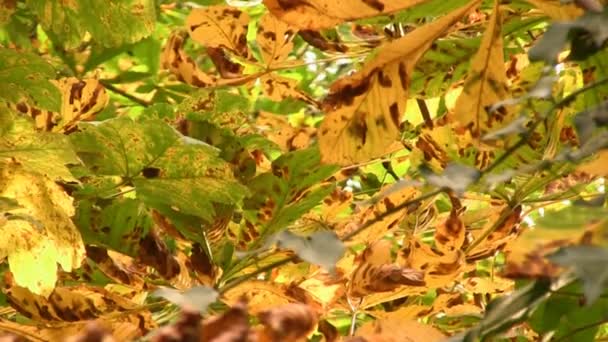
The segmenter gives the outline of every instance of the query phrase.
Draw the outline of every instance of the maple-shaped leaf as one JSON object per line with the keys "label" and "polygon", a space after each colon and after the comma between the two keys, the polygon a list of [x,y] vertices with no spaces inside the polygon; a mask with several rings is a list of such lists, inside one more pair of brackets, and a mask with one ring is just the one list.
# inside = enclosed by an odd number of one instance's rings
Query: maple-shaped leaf
{"label": "maple-shaped leaf", "polygon": [[6,48],[0,48],[0,99],[13,104],[21,103],[31,105],[46,110],[55,111],[59,111],[61,107],[60,101],[61,97],[59,89],[49,81],[55,77],[55,70],[52,66],[39,56]]}
{"label": "maple-shaped leaf", "polygon": [[50,2],[42,0],[27,0],[28,7],[37,15],[43,28],[51,32],[63,42],[66,47],[74,47],[81,43],[86,32],[90,33],[93,39],[106,47],[113,47],[136,42],[148,36],[153,32],[156,21],[156,6],[153,0],[119,0],[109,3],[103,0],[78,0],[66,2]]}
{"label": "maple-shaped leaf", "polygon": [[502,18],[499,6],[500,1],[495,1],[493,11],[477,53],[471,62],[471,66],[463,87],[463,91],[457,100],[452,114],[448,114],[457,124],[458,129],[467,130],[474,139],[478,139],[490,131],[497,130],[514,119],[512,110],[506,107],[492,108],[493,105],[509,97],[509,92],[507,80],[503,49]]}
{"label": "maple-shaped leaf", "polygon": [[362,70],[332,84],[329,95],[324,101],[323,106],[326,116],[319,129],[319,144],[324,162],[348,165],[378,157],[390,151],[399,134],[402,115],[405,112],[409,88],[409,81],[416,63],[431,46],[434,40],[440,37],[467,13],[478,5],[480,1],[475,0],[431,23],[425,25],[409,33],[405,36],[380,46],[374,59],[365,64]]}
{"label": "maple-shaped leaf", "polygon": [[264,0],[264,4],[275,16],[288,23],[299,28],[317,30],[333,27],[343,22],[389,14],[412,7],[428,0],[301,0],[295,1],[273,0]]}
{"label": "maple-shaped leaf", "polygon": [[126,117],[122,117],[95,124],[82,124],[82,131],[71,136],[77,152],[88,168],[98,175],[119,176],[129,179],[135,189],[138,198],[151,206],[173,206],[179,209],[182,213],[197,216],[211,222],[215,211],[212,203],[235,204],[248,194],[248,190],[236,180],[228,163],[219,158],[215,149],[195,139],[184,137],[161,120],[149,120],[137,123]]}
{"label": "maple-shaped leaf", "polygon": [[[85,250],[81,236],[71,219],[74,214],[73,199],[66,194],[53,180],[35,173],[29,172],[21,166],[9,165],[0,167],[0,196],[14,198],[21,207],[8,211],[18,217],[5,222],[0,228],[4,237],[0,243],[0,259],[7,257],[10,269],[17,285],[27,288],[34,293],[47,296],[52,292],[57,280],[58,265],[67,272],[79,267],[85,255]],[[30,220],[19,219],[19,214],[35,219],[35,224]],[[38,270],[32,273],[32,269]]]}
{"label": "maple-shaped leaf", "polygon": [[230,6],[209,6],[195,9],[187,16],[185,24],[192,39],[197,42],[207,47],[227,49],[238,56],[246,58],[250,55],[247,44],[247,30],[249,22],[249,15],[245,12]]}

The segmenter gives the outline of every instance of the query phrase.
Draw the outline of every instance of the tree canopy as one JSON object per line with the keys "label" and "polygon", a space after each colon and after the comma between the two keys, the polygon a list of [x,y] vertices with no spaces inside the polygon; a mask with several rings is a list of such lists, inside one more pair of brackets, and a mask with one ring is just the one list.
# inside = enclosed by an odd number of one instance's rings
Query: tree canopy
{"label": "tree canopy", "polygon": [[194,0],[190,1],[148,0],[0,0],[0,334],[12,341],[256,341],[590,341],[608,339],[608,204],[605,187],[608,164],[608,1],[599,0]]}

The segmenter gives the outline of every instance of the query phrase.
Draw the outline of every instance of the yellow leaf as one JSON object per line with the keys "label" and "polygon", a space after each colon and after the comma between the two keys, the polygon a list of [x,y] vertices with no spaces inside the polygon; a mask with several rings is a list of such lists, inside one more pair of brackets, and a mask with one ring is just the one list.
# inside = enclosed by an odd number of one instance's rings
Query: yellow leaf
{"label": "yellow leaf", "polygon": [[398,316],[390,319],[373,321],[365,324],[356,331],[356,336],[364,337],[367,341],[398,342],[404,341],[413,342],[424,342],[443,341],[446,337],[437,329],[429,325],[419,323],[413,320],[402,320]]}
{"label": "yellow leaf", "polygon": [[257,41],[263,60],[268,68],[285,60],[293,48],[293,44],[292,39],[296,36],[297,30],[288,24],[278,19],[271,13],[266,13],[260,20],[258,24]]}
{"label": "yellow leaf", "polygon": [[323,105],[326,116],[319,130],[319,143],[323,162],[347,165],[379,157],[388,151],[399,135],[401,118],[406,108],[410,77],[417,61],[429,49],[433,42],[459,21],[467,13],[479,4],[481,0],[473,0],[466,5],[433,22],[411,32],[404,37],[385,44],[379,48],[376,58],[367,63],[362,70],[348,77],[339,80],[331,86],[330,92]]}
{"label": "yellow leaf", "polygon": [[295,300],[285,294],[285,290],[281,285],[266,281],[251,280],[243,283],[227,291],[224,295],[226,302],[230,305],[234,305],[240,301],[243,296],[246,296],[248,300],[247,305],[250,311],[254,314],[262,311],[271,306],[277,306],[295,302]]}
{"label": "yellow leaf", "polygon": [[48,178],[25,172],[20,168],[0,169],[0,182],[1,196],[14,198],[22,208],[11,210],[11,214],[18,215],[18,219],[10,220],[0,228],[0,234],[5,237],[0,241],[0,260],[8,256],[10,269],[14,276],[16,284],[27,288],[37,294],[48,296],[53,289],[57,278],[57,263],[61,266],[64,271],[68,272],[80,266],[85,254],[83,242],[77,229],[70,218],[74,213],[73,200],[56,184]]}
{"label": "yellow leaf", "polygon": [[262,89],[264,93],[269,99],[278,102],[290,98],[301,100],[307,103],[316,104],[316,101],[303,92],[297,89],[298,81],[294,79],[280,76],[274,73],[264,75],[259,79],[262,85]]}
{"label": "yellow leaf", "polygon": [[540,10],[552,19],[557,20],[571,20],[580,16],[585,12],[574,3],[565,3],[560,0],[525,0]]}
{"label": "yellow leaf", "polygon": [[293,1],[271,0],[264,0],[265,5],[269,11],[282,20],[294,26],[304,29],[312,29],[316,30],[333,27],[343,22],[393,13],[397,11],[403,10],[424,2],[428,0],[303,0]]}
{"label": "yellow leaf", "polygon": [[23,102],[14,105],[8,104],[19,112],[31,116],[34,120],[36,129],[43,131],[64,132],[71,132],[79,122],[92,119],[95,115],[103,110],[109,101],[109,97],[106,92],[104,87],[95,79],[78,79],[74,77],[69,77],[56,80],[51,80],[60,90],[62,96],[61,103],[61,112],[59,113],[43,110],[29,105]]}
{"label": "yellow leaf", "polygon": [[473,138],[479,138],[489,131],[498,129],[505,123],[511,122],[513,112],[503,107],[490,113],[488,108],[509,96],[503,50],[502,27],[502,22],[499,5],[500,1],[496,0],[494,6],[491,17],[481,42],[479,50],[471,62],[471,66],[465,82],[463,91],[456,102],[454,112],[449,117],[458,123],[458,127],[469,131]]}
{"label": "yellow leaf", "polygon": [[207,47],[218,48],[224,48],[242,57],[248,57],[249,53],[246,36],[249,20],[248,14],[230,6],[207,6],[209,7],[198,8],[193,10],[186,19],[186,26],[191,38],[195,41]]}
{"label": "yellow leaf", "polygon": [[204,87],[214,84],[217,80],[200,69],[191,57],[187,55],[183,48],[187,36],[185,32],[174,32],[168,39],[162,53],[160,62],[163,68],[168,70],[176,76],[179,80],[191,85],[198,87]]}
{"label": "yellow leaf", "polygon": [[593,158],[593,159],[586,162],[582,164],[577,167],[577,171],[586,173],[591,175],[602,176],[608,176],[608,163],[606,162],[608,159],[608,150],[599,150]]}

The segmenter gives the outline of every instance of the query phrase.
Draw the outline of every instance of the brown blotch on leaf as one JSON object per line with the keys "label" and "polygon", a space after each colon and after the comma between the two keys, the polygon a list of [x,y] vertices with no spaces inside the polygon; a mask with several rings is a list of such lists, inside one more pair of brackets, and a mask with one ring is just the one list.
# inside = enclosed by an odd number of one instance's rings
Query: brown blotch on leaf
{"label": "brown blotch on leaf", "polygon": [[362,2],[380,12],[382,12],[383,11],[385,6],[381,1],[377,0],[362,0]]}

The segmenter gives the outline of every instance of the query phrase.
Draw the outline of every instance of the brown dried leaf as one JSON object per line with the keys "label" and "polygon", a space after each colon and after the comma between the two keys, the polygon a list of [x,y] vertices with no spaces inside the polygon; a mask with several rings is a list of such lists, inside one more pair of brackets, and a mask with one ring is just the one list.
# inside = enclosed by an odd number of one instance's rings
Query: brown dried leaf
{"label": "brown dried leaf", "polygon": [[391,150],[399,134],[402,115],[405,111],[408,95],[410,77],[417,61],[430,47],[435,39],[439,38],[467,13],[479,4],[480,0],[473,0],[463,7],[456,10],[433,22],[416,29],[403,37],[380,46],[376,58],[367,63],[362,70],[348,77],[340,79],[331,86],[330,93],[322,105],[326,115],[319,129],[319,144],[323,162],[347,165],[368,160],[378,157]]}
{"label": "brown dried leaf", "polygon": [[427,0],[264,0],[265,5],[269,11],[282,20],[301,29],[312,29],[316,30],[333,27],[343,22],[393,13],[416,5]]}

